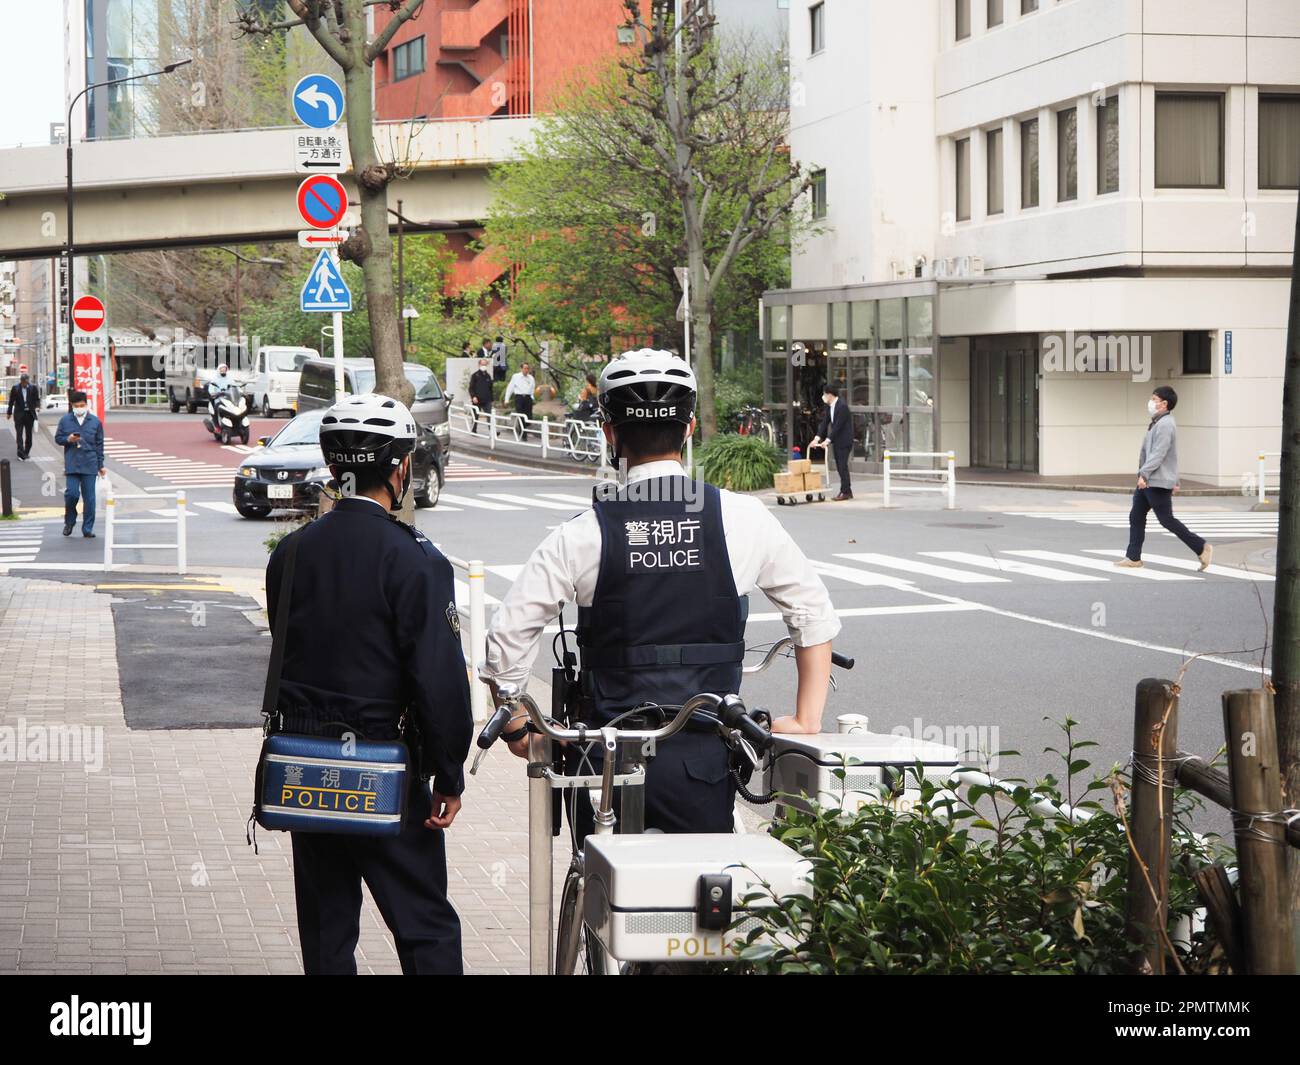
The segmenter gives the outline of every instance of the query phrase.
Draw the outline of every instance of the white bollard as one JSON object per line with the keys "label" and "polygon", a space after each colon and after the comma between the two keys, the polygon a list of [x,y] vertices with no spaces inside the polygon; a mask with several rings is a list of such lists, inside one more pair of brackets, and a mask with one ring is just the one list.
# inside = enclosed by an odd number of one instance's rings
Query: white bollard
{"label": "white bollard", "polygon": [[471,677],[471,704],[473,720],[477,724],[488,720],[487,687],[479,678],[485,657],[485,578],[484,565],[481,560],[471,560],[468,565]]}
{"label": "white bollard", "polygon": [[497,436],[496,431],[496,412],[493,410],[489,410],[489,438],[490,450],[495,450]]}
{"label": "white bollard", "polygon": [[951,449],[948,453],[947,468],[947,509],[951,510],[956,509],[955,453]]}
{"label": "white bollard", "polygon": [[885,451],[883,459],[883,498],[882,507],[887,509],[890,505],[890,486],[891,456],[889,451]]}
{"label": "white bollard", "polygon": [[1259,504],[1266,504],[1266,491],[1265,486],[1266,480],[1266,458],[1265,454],[1261,452],[1258,456],[1258,469],[1257,500]]}
{"label": "white bollard", "polygon": [[545,416],[541,420],[541,457],[544,459],[548,457],[549,417]]}
{"label": "white bollard", "polygon": [[186,494],[181,490],[176,496],[176,523],[177,545],[177,574],[182,575],[186,574],[187,564],[186,509]]}

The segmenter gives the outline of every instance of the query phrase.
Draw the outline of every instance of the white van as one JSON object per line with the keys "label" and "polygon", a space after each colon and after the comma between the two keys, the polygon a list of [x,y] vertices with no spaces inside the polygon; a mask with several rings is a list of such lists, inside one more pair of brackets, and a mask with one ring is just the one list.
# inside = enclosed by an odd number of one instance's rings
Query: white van
{"label": "white van", "polygon": [[231,379],[247,391],[250,375],[244,346],[236,341],[219,337],[206,340],[192,339],[178,341],[167,346],[165,350],[165,382],[169,407],[172,413],[177,413],[183,405],[189,414],[208,409],[208,383],[216,377],[218,365],[227,364]]}
{"label": "white van", "polygon": [[318,351],[307,347],[285,346],[263,346],[258,349],[254,362],[252,379],[246,387],[250,406],[259,410],[264,417],[271,417],[279,411],[296,412],[302,365],[309,359],[319,358]]}

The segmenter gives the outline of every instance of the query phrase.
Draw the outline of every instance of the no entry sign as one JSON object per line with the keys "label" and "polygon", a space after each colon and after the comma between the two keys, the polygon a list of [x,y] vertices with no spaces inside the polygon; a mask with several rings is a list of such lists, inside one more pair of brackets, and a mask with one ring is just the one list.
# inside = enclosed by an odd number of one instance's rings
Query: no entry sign
{"label": "no entry sign", "polygon": [[106,314],[104,305],[100,299],[94,296],[88,295],[78,298],[74,303],[72,309],[73,324],[76,329],[86,333],[98,332],[105,324]]}
{"label": "no entry sign", "polygon": [[335,178],[327,174],[318,174],[307,178],[298,186],[297,205],[301,216],[306,223],[316,229],[330,229],[336,227],[343,218],[347,208],[347,194],[342,184]]}

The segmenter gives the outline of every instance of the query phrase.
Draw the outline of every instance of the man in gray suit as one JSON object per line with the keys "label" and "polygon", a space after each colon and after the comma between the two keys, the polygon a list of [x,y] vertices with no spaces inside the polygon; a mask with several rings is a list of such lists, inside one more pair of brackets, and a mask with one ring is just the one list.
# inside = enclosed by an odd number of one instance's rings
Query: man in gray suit
{"label": "man in gray suit", "polygon": [[1152,419],[1141,447],[1137,483],[1130,514],[1130,539],[1125,558],[1116,561],[1115,565],[1126,568],[1142,567],[1141,555],[1148,513],[1154,510],[1161,525],[1180,539],[1200,560],[1200,569],[1205,570],[1211,563],[1212,545],[1186,528],[1172,513],[1172,496],[1178,485],[1176,426],[1172,414],[1178,398],[1174,388],[1161,386],[1155,389],[1148,403],[1148,412]]}

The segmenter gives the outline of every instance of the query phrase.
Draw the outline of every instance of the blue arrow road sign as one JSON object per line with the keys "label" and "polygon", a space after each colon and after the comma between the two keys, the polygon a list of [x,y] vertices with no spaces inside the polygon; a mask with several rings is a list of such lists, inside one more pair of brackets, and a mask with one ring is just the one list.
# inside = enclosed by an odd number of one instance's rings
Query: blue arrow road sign
{"label": "blue arrow road sign", "polygon": [[303,312],[349,312],[353,309],[351,294],[341,275],[339,268],[328,250],[322,250],[315,261],[301,292],[300,307]]}
{"label": "blue arrow road sign", "polygon": [[336,125],[343,115],[344,105],[343,90],[336,81],[324,74],[312,74],[304,77],[298,81],[293,90],[292,102],[295,115],[299,121],[312,128],[325,129]]}

